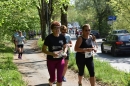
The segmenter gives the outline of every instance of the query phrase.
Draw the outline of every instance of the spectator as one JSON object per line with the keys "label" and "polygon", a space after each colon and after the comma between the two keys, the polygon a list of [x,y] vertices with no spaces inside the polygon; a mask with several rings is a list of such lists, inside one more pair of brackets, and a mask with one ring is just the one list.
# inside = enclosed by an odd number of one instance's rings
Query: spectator
{"label": "spectator", "polygon": [[43,45],[42,51],[46,54],[47,54],[47,66],[50,77],[49,80],[49,86],[53,86],[52,85],[55,80],[55,73],[57,70],[57,86],[62,86],[62,76],[65,62],[64,61],[64,57],[66,57],[66,50],[65,52],[66,48],[66,40],[64,36],[60,34],[60,23],[56,21],[54,21],[53,23],[52,21],[51,27],[52,33],[46,37]]}
{"label": "spectator", "polygon": [[93,44],[97,49],[98,47],[96,40],[96,37],[92,34],[91,33],[93,41]]}
{"label": "spectator", "polygon": [[76,63],[79,71],[78,76],[78,80],[79,78],[78,82],[79,86],[82,86],[82,79],[84,72],[84,70],[85,64],[89,72],[90,78],[90,82],[91,86],[95,86],[95,73],[94,68],[93,55],[92,53],[93,51],[96,52],[96,48],[95,50],[93,43],[93,39],[91,35],[90,37],[90,26],[89,24],[85,24],[84,26],[83,24],[82,31],[82,36],[80,36],[77,40],[75,45],[76,57]]}

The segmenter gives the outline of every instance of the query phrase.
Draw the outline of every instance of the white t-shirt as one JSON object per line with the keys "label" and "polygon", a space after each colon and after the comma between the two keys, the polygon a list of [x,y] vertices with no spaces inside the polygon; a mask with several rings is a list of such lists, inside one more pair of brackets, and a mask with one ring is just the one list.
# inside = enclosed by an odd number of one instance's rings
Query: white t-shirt
{"label": "white t-shirt", "polygon": [[25,37],[23,36],[18,36],[17,35],[16,40],[18,43],[18,45],[23,44],[24,44]]}

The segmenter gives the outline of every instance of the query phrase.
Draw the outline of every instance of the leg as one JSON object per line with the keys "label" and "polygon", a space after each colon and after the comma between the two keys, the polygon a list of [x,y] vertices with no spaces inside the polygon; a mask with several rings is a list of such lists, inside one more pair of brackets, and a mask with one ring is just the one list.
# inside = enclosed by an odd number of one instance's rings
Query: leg
{"label": "leg", "polygon": [[56,66],[55,66],[57,61],[47,60],[47,66],[50,77],[49,81],[49,85],[52,85],[55,80],[55,70]]}
{"label": "leg", "polygon": [[84,72],[85,63],[84,54],[76,54],[76,64],[78,68],[79,73],[78,74],[78,84],[80,85],[81,84],[82,86],[82,79]]}
{"label": "leg", "polygon": [[87,60],[86,65],[88,69],[90,76],[90,82],[91,86],[95,86],[95,76],[94,67],[93,58],[88,58],[88,62]]}
{"label": "leg", "polygon": [[81,63],[77,63],[78,69],[79,70],[78,77],[78,84],[82,84],[82,79],[83,77],[85,64],[80,62]]}
{"label": "leg", "polygon": [[20,45],[16,46],[18,47],[18,57],[20,60],[20,55],[21,49]]}
{"label": "leg", "polygon": [[20,53],[22,58],[23,49],[23,46],[25,45],[21,45],[21,52]]}
{"label": "leg", "polygon": [[64,77],[68,68],[69,56],[70,54],[68,50],[67,51],[67,57],[65,59],[65,63],[64,70],[62,76],[63,81],[65,81],[66,83],[66,81],[65,77]]}
{"label": "leg", "polygon": [[57,86],[62,86],[62,76],[64,68],[65,61],[64,60],[64,59],[60,60],[59,61],[56,67],[57,67]]}
{"label": "leg", "polygon": [[96,82],[95,77],[90,77],[90,82],[91,86],[95,86],[95,80]]}
{"label": "leg", "polygon": [[77,64],[79,72],[78,75],[78,84],[82,84],[82,80],[84,72],[84,70],[85,64],[84,66],[78,65]]}
{"label": "leg", "polygon": [[68,66],[68,60],[65,60],[65,64],[63,74],[63,76],[65,76]]}

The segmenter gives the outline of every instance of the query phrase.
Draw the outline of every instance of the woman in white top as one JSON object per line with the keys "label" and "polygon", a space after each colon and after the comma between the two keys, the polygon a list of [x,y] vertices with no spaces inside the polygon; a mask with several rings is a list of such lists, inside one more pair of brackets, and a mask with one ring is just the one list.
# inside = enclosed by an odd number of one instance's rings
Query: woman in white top
{"label": "woman in white top", "polygon": [[18,32],[19,36],[18,35],[16,39],[18,50],[18,58],[21,59],[22,59],[23,47],[24,47],[25,37],[23,36],[21,31]]}

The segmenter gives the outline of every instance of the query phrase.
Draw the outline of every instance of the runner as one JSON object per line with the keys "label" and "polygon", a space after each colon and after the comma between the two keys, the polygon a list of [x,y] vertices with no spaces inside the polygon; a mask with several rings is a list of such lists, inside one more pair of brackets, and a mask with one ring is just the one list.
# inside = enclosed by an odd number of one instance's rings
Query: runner
{"label": "runner", "polygon": [[72,47],[72,43],[71,38],[69,34],[67,34],[67,30],[68,31],[66,26],[64,25],[62,25],[60,29],[61,33],[61,34],[65,36],[68,49],[67,52],[67,57],[65,59],[65,64],[63,73],[62,77],[62,81],[66,82],[66,78],[64,77],[68,68],[69,54],[69,47]]}
{"label": "runner", "polygon": [[12,40],[15,46],[14,49],[15,47],[14,52],[17,52],[17,46],[16,37],[19,35],[17,30],[16,29],[12,37]]}
{"label": "runner", "polygon": [[23,35],[26,39],[26,33],[24,29],[23,34]]}
{"label": "runner", "polygon": [[56,21],[54,21],[51,25],[52,34],[48,35],[45,40],[43,46],[42,50],[46,55],[47,53],[47,66],[50,77],[49,80],[49,86],[53,86],[52,85],[55,80],[55,74],[57,71],[57,85],[55,86],[62,86],[62,76],[64,68],[64,63],[65,63],[64,59],[66,56],[66,50],[65,52],[66,48],[66,40],[64,36],[60,34],[60,23]]}
{"label": "runner", "polygon": [[19,36],[16,37],[16,39],[18,50],[18,58],[21,59],[22,59],[23,48],[24,46],[25,41],[25,37],[23,36],[21,31],[17,32],[19,33]]}
{"label": "runner", "polygon": [[90,37],[90,31],[91,29],[89,24],[85,24],[84,26],[83,24],[82,30],[82,34],[83,32],[82,36],[80,36],[77,40],[75,45],[76,57],[76,62],[78,69],[79,73],[78,74],[78,79],[79,77],[78,83],[79,85],[77,86],[82,86],[82,80],[84,72],[84,70],[85,66],[86,66],[89,72],[90,78],[90,82],[91,86],[95,86],[95,73],[94,66],[93,57],[93,53],[91,52],[95,51],[93,52],[97,52],[96,48],[95,47],[97,46],[93,45],[93,41],[94,41],[92,37],[91,35]]}

